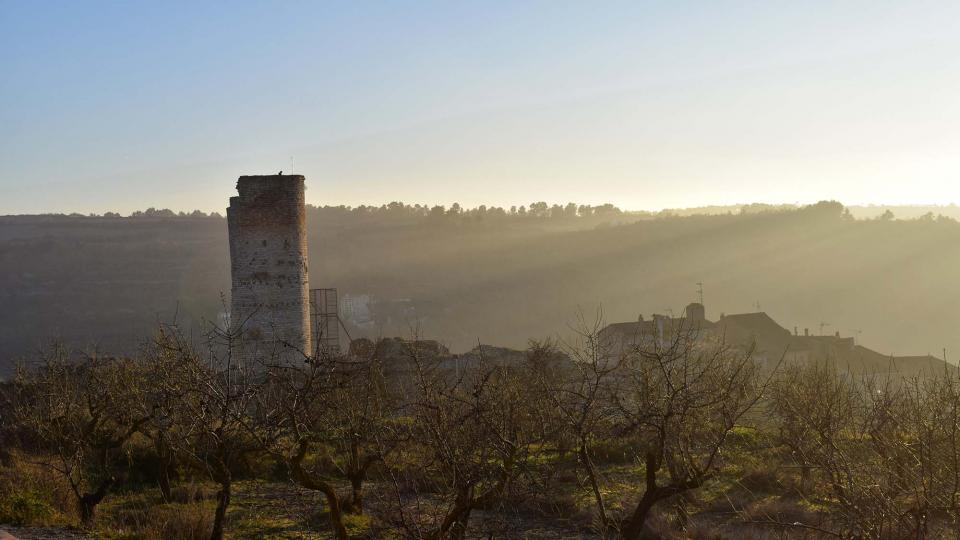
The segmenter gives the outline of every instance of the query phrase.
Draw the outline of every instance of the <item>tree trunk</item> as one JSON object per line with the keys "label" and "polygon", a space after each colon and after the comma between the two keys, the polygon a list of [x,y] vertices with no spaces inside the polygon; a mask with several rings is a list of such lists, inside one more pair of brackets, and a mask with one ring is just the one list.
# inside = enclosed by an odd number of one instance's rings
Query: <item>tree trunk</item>
{"label": "tree trunk", "polygon": [[343,511],[348,513],[362,514],[362,485],[365,478],[366,470],[367,465],[361,457],[360,445],[356,439],[351,440],[350,455],[350,459],[347,471],[347,476],[351,483],[351,496]]}
{"label": "tree trunk", "polygon": [[630,518],[627,519],[622,528],[621,535],[624,540],[639,540],[643,527],[648,516],[653,507],[660,499],[650,492],[645,492]]}
{"label": "tree trunk", "polygon": [[221,489],[218,493],[217,498],[217,506],[215,514],[215,518],[211,536],[211,540],[223,540],[225,515],[231,499],[231,480],[229,476],[221,482]]}
{"label": "tree trunk", "polygon": [[170,474],[171,455],[162,434],[156,438],[155,447],[158,457],[157,481],[163,501],[169,503],[172,499],[171,495]]}
{"label": "tree trunk", "polygon": [[362,472],[348,474],[351,485],[351,497],[345,509],[346,513],[357,514],[363,514],[363,496],[362,487],[365,474]]}
{"label": "tree trunk", "polygon": [[166,463],[161,463],[158,473],[158,484],[163,501],[167,503],[171,502],[172,498],[171,487],[169,478],[168,467]]}
{"label": "tree trunk", "polygon": [[809,489],[811,477],[811,468],[803,464],[800,468],[800,483],[799,490],[801,495],[805,496],[809,493]]}
{"label": "tree trunk", "polygon": [[466,536],[467,528],[472,508],[468,506],[465,510],[459,513],[448,532],[448,538],[451,540],[463,540]]}
{"label": "tree trunk", "polygon": [[331,522],[338,540],[348,540],[348,535],[343,522],[343,512],[341,506],[340,500],[336,492],[333,488],[325,483],[323,483],[320,491],[322,491],[326,497],[328,502]]}
{"label": "tree trunk", "polygon": [[639,540],[645,523],[652,509],[658,502],[680,494],[690,489],[697,488],[702,484],[703,478],[699,477],[691,479],[677,480],[666,486],[658,486],[656,476],[658,470],[660,466],[657,453],[650,452],[646,453],[646,485],[644,493],[630,517],[623,522],[621,528],[621,535],[624,540]]}
{"label": "tree trunk", "polygon": [[96,491],[83,494],[79,499],[78,504],[82,522],[88,525],[92,523],[95,517],[97,505],[104,499],[114,481],[112,477],[105,481],[98,487]]}
{"label": "tree trunk", "polygon": [[459,488],[454,507],[446,516],[439,529],[431,536],[437,540],[464,540],[469,519],[473,506],[473,486]]}
{"label": "tree trunk", "polygon": [[305,488],[322,492],[326,497],[329,507],[331,523],[338,540],[348,540],[348,535],[343,522],[343,512],[339,496],[334,488],[328,483],[310,476],[302,467],[302,462],[306,454],[307,442],[302,442],[298,452],[292,457],[288,461],[294,480]]}
{"label": "tree trunk", "polygon": [[88,525],[92,524],[96,514],[96,508],[99,502],[92,497],[92,494],[87,494],[79,500],[79,507],[82,523]]}
{"label": "tree trunk", "polygon": [[600,520],[604,527],[608,527],[608,521],[603,498],[596,472],[589,454],[589,451],[585,440],[581,440],[578,450],[578,457],[588,477],[594,496]]}
{"label": "tree trunk", "polygon": [[648,451],[645,456],[645,488],[644,493],[630,517],[621,526],[621,536],[626,540],[638,540],[647,518],[654,504],[666,496],[657,485],[657,473],[660,467],[660,462],[656,453]]}

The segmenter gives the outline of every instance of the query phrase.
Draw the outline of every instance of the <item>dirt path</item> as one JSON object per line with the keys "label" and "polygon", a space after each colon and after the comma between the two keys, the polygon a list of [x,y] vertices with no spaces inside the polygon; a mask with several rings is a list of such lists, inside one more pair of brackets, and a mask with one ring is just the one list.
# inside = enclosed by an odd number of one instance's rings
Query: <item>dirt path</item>
{"label": "dirt path", "polygon": [[[55,527],[28,527],[24,528],[9,526],[0,526],[0,540],[10,540],[10,537],[16,540],[88,540],[93,538],[85,534],[67,529]],[[5,532],[9,537],[4,536]]]}

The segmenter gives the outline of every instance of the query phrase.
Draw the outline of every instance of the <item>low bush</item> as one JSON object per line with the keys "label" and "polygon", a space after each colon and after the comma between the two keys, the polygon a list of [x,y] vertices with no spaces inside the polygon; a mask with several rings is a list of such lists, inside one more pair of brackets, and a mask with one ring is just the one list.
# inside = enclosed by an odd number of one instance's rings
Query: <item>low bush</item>
{"label": "low bush", "polygon": [[216,489],[196,483],[190,483],[178,485],[171,489],[171,502],[174,503],[184,504],[198,502],[205,500],[211,500],[216,497]]}
{"label": "low bush", "polygon": [[777,471],[775,467],[771,466],[761,467],[748,467],[743,473],[738,482],[743,487],[753,493],[782,493],[784,488]]}
{"label": "low bush", "polygon": [[0,499],[0,523],[10,523],[17,526],[46,524],[54,518],[55,512],[49,502],[39,494],[27,491],[13,494]]}
{"label": "low bush", "polygon": [[629,438],[610,438],[597,441],[590,445],[590,450],[593,460],[598,464],[630,464],[635,462],[637,458],[641,453],[642,442],[630,436]]}
{"label": "low bush", "polygon": [[17,452],[11,452],[8,456],[7,465],[0,467],[0,523],[15,523],[35,525],[60,524],[71,524],[76,522],[77,516],[76,502],[68,484],[63,477],[42,464],[45,458],[37,457],[29,461],[25,459]]}

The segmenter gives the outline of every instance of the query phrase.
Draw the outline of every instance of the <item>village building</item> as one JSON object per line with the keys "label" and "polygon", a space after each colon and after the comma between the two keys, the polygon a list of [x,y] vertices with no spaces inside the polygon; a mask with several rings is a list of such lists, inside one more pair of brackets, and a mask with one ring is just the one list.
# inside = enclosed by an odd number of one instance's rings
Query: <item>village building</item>
{"label": "village building", "polygon": [[915,374],[936,369],[943,370],[947,365],[943,360],[932,355],[898,356],[883,354],[857,343],[853,337],[842,337],[839,332],[829,335],[811,335],[808,328],[801,335],[796,328],[792,332],[778,323],[765,312],[722,315],[714,322],[706,318],[704,304],[692,303],[686,307],[684,317],[674,317],[657,314],[646,320],[641,314],[637,321],[610,324],[600,331],[600,340],[608,356],[622,355],[640,347],[655,345],[667,346],[682,333],[699,344],[723,344],[742,352],[751,351],[755,359],[763,366],[772,367],[782,363],[824,361],[831,361],[841,369],[856,373],[874,373],[897,372],[907,374]]}

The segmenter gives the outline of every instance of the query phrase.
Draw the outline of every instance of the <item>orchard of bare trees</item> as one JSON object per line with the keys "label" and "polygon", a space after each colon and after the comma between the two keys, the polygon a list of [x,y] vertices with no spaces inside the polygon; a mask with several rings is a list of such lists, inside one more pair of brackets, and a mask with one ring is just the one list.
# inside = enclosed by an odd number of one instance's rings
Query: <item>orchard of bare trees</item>
{"label": "orchard of bare trees", "polygon": [[501,350],[483,346],[458,357],[423,339],[358,340],[341,356],[304,355],[301,362],[279,363],[270,358],[243,361],[237,336],[217,329],[200,339],[186,337],[174,326],[164,326],[132,359],[74,353],[54,346],[0,389],[0,524],[69,526],[82,533],[117,538],[403,538],[440,540],[474,538],[783,538],[902,539],[960,537],[960,377],[955,370],[908,379],[895,374],[839,373],[830,363],[761,365],[750,348],[699,335],[697,328],[682,328],[665,336],[644,336],[639,345],[620,350],[602,339],[598,324],[583,324],[575,342],[532,342],[523,354],[504,355]]}

